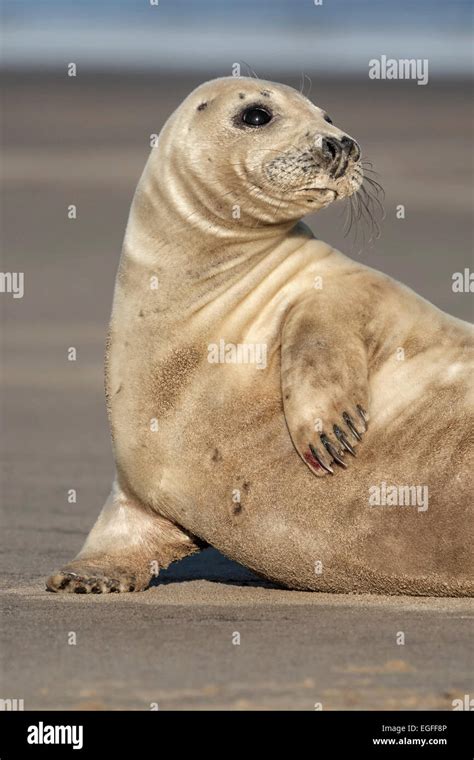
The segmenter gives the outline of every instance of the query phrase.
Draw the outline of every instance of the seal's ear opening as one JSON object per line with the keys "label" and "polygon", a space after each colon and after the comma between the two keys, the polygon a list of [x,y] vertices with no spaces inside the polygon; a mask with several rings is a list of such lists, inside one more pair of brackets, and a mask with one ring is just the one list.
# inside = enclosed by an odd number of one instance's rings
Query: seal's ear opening
{"label": "seal's ear opening", "polygon": [[212,103],[214,99],[215,98],[209,98],[211,99],[207,99],[200,101],[196,107],[196,111],[201,112],[205,111]]}

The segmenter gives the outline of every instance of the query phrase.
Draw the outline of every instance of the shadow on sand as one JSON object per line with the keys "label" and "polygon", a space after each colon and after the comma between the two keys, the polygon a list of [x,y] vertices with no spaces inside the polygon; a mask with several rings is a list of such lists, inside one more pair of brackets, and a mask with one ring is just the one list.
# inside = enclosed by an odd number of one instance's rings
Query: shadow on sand
{"label": "shadow on sand", "polygon": [[215,549],[207,548],[198,554],[188,557],[173,564],[168,569],[160,571],[159,576],[152,580],[151,587],[172,583],[176,583],[195,580],[203,580],[224,584],[243,586],[256,586],[268,588],[282,588],[279,585],[261,578],[243,566],[227,558]]}

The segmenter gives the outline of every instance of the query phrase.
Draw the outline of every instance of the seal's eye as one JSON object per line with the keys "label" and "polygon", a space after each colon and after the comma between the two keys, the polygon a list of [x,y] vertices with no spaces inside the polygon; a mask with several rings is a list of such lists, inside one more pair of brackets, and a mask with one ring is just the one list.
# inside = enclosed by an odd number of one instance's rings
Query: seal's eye
{"label": "seal's eye", "polygon": [[324,116],[324,120],[330,124],[333,124],[333,122],[331,118],[326,114]]}
{"label": "seal's eye", "polygon": [[258,127],[267,124],[271,120],[272,116],[268,111],[262,108],[256,107],[251,107],[242,112],[242,121],[246,124],[254,127]]}

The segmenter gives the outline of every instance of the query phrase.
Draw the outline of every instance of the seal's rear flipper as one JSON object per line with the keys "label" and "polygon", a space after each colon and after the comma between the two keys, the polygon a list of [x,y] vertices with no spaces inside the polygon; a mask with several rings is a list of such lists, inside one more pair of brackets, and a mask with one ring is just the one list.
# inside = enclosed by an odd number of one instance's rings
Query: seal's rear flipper
{"label": "seal's rear flipper", "polygon": [[46,588],[50,591],[62,591],[76,593],[104,593],[145,590],[154,576],[172,562],[199,551],[205,546],[196,538],[126,494],[115,483],[110,495],[78,556],[59,571],[50,576],[46,582]]}

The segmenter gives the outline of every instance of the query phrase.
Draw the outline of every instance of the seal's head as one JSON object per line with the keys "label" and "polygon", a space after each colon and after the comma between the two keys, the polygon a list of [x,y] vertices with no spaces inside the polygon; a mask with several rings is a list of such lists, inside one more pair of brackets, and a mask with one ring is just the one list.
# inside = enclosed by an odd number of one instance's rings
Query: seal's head
{"label": "seal's head", "polygon": [[268,223],[298,218],[335,200],[352,195],[361,186],[363,174],[360,162],[360,150],[355,140],[334,124],[326,113],[293,88],[252,78],[228,77],[207,82],[191,93],[166,124],[160,137],[167,160],[176,176],[196,193],[208,208],[217,201],[224,214],[228,215],[229,205],[240,204],[243,214]]}

